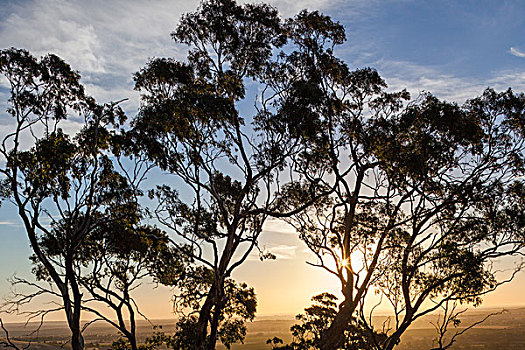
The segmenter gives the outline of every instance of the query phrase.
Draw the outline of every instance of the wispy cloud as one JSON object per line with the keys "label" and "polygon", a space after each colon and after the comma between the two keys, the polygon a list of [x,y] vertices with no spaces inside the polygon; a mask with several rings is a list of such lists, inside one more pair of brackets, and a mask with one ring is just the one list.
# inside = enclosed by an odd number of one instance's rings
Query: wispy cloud
{"label": "wispy cloud", "polygon": [[[278,8],[282,16],[289,17],[294,15],[300,11],[304,9],[311,10],[318,10],[322,11],[337,7],[340,5],[344,4],[344,0],[269,0],[268,2],[272,5]],[[354,2],[358,3],[365,3],[366,1],[360,0]],[[252,1],[243,1],[246,2],[254,2]]]}
{"label": "wispy cloud", "polygon": [[87,2],[81,1],[50,0],[45,2],[29,0],[8,7],[9,14],[5,16],[0,26],[0,47],[14,46],[29,49],[34,55],[43,55],[51,52],[61,56],[75,69],[80,71],[90,93],[100,100],[105,101],[131,97],[135,102],[129,105],[130,109],[137,106],[138,100],[132,92],[132,74],[147,62],[148,58],[156,56],[181,56],[185,49],[176,47],[170,38],[170,33],[175,27],[182,13],[194,10],[197,6],[197,1],[174,2],[160,1],[117,0],[110,2],[95,0]]}
{"label": "wispy cloud", "polygon": [[0,225],[13,226],[20,226],[20,223],[9,221],[0,221]]}
{"label": "wispy cloud", "polygon": [[[53,53],[61,57],[80,73],[87,92],[101,103],[128,98],[121,105],[129,115],[135,115],[139,105],[139,93],[133,90],[133,73],[139,70],[151,57],[174,57],[181,60],[186,56],[187,48],[174,43],[170,36],[183,14],[197,9],[201,0],[174,1],[164,0],[116,0],[109,2],[102,0],[93,0],[88,2],[80,0],[49,0],[44,2],[37,0],[26,0],[17,2],[11,2],[3,7],[0,24],[0,48],[14,47],[28,49],[35,57]],[[270,3],[281,10],[284,17],[289,16],[304,8],[321,9],[333,6],[341,0],[270,0]],[[5,113],[9,86],[4,78],[0,76],[0,134],[12,129],[14,120]],[[77,131],[80,124],[72,119],[67,124],[67,131]]]}
{"label": "wispy cloud", "polygon": [[[277,260],[291,260],[296,259],[297,253],[301,252],[300,247],[293,244],[277,244],[273,245],[271,244],[269,245],[265,245],[261,247],[264,253],[270,253],[274,255]],[[260,255],[258,250],[253,250],[249,256],[248,260],[253,261],[260,261]]]}
{"label": "wispy cloud", "polygon": [[525,52],[523,52],[518,49],[514,47],[511,47],[509,51],[512,55],[519,57],[521,57],[525,58]]}
{"label": "wispy cloud", "polygon": [[[0,24],[0,47],[15,47],[26,48],[36,55],[54,53],[63,58],[82,74],[87,90],[102,102],[124,98],[131,98],[126,107],[131,110],[138,106],[138,95],[133,92],[132,74],[138,70],[152,57],[168,56],[181,59],[185,56],[187,48],[175,45],[169,34],[174,30],[182,14],[196,10],[199,5],[199,0],[178,1],[158,0],[147,1],[137,0],[117,0],[109,2],[102,0],[93,0],[88,2],[80,0],[51,0],[47,1],[29,0],[10,4],[4,8],[5,14]],[[270,0],[271,4],[279,8],[284,16],[289,16],[304,8],[326,9],[333,6],[343,0]]]}
{"label": "wispy cloud", "polygon": [[297,231],[290,225],[282,220],[271,218],[266,221],[263,228],[264,232],[271,232],[281,234],[292,234],[297,235]]}
{"label": "wispy cloud", "polygon": [[525,71],[517,70],[506,70],[496,71],[484,78],[466,77],[457,76],[443,72],[437,67],[432,67],[420,65],[404,61],[392,61],[382,60],[376,62],[375,66],[388,84],[391,90],[398,90],[406,88],[414,97],[424,91],[429,92],[443,99],[460,103],[464,102],[468,99],[480,95],[486,87],[491,87],[497,90],[505,90],[511,86],[515,91],[525,91]]}
{"label": "wispy cloud", "polygon": [[278,260],[281,259],[294,259],[296,256],[296,254],[298,247],[294,245],[278,245],[267,249],[270,253],[274,254]]}
{"label": "wispy cloud", "polygon": [[[168,56],[183,59],[187,48],[173,44],[169,34],[175,28],[182,14],[195,10],[199,4],[198,0],[179,1],[155,0],[146,2],[139,0],[117,0],[109,2],[102,0],[83,1],[79,0],[49,0],[44,2],[36,0],[9,3],[5,8],[5,13],[0,24],[0,48],[13,46],[27,48],[37,56],[52,52],[62,57],[81,73],[88,92],[93,95],[101,102],[130,98],[122,106],[131,114],[135,113],[139,103],[138,94],[133,91],[132,75],[152,57]],[[423,90],[430,91],[443,98],[458,101],[479,94],[487,85],[512,86],[507,82],[520,83],[515,77],[522,76],[520,72],[495,73],[489,81],[458,77],[442,72],[438,69],[400,61],[384,61],[370,62],[370,56],[376,56],[375,47],[371,44],[365,48],[359,45],[360,57],[365,55],[368,63],[377,68],[393,89],[408,88],[414,95]],[[339,0],[267,0],[273,5],[278,7],[284,17],[292,15],[303,8],[316,9],[329,12],[340,11],[334,18],[349,22],[351,18],[360,18],[380,8],[380,2],[376,0],[357,0],[350,2]],[[525,52],[511,46],[510,53],[519,57],[525,57]],[[342,48],[341,53],[348,54],[347,48]],[[1,96],[4,101],[5,93]]]}

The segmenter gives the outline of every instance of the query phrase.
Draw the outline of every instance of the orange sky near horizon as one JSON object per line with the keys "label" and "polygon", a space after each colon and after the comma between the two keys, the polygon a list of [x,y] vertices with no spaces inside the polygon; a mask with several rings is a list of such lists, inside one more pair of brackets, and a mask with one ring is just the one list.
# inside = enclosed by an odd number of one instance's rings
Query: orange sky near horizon
{"label": "orange sky near horizon", "polygon": [[[277,260],[266,260],[261,262],[255,253],[241,266],[234,272],[233,278],[240,282],[245,282],[255,289],[258,301],[257,317],[277,316],[287,316],[292,317],[311,304],[310,300],[312,296],[325,292],[329,292],[341,297],[337,280],[322,269],[310,266],[304,262],[313,256],[298,238],[291,227],[284,223],[276,220],[270,220],[265,226],[265,230],[261,237],[261,247],[265,247],[277,256]],[[143,313],[150,319],[168,319],[175,318],[171,301],[174,289],[151,283],[142,286],[135,291],[135,297]],[[525,288],[525,272],[518,273],[513,281],[500,287],[494,292],[487,295],[481,307],[496,308],[525,306],[525,299],[522,292]],[[21,316],[0,314],[5,322],[22,322],[26,319]],[[50,321],[64,320],[62,312],[57,312],[45,318]],[[381,315],[390,314],[390,310],[386,307],[379,307],[375,313]],[[31,304],[32,309],[45,306],[42,299]],[[512,266],[510,260],[499,264],[498,268],[508,268]],[[0,230],[0,238],[8,233],[4,230]],[[86,312],[84,319],[91,319]],[[370,304],[378,300],[369,300]],[[374,299],[373,293],[369,293]]]}

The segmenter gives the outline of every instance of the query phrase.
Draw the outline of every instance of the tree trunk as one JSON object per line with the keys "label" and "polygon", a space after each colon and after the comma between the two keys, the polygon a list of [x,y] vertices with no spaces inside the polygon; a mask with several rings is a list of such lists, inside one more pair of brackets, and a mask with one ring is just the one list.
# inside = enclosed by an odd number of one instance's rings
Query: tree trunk
{"label": "tree trunk", "polygon": [[136,350],[138,349],[135,334],[130,334],[129,338],[128,336],[128,341],[130,342],[130,346],[132,350]]}
{"label": "tree trunk", "polygon": [[61,290],[62,298],[68,326],[71,332],[71,345],[73,350],[84,350],[84,342],[83,337],[81,333],[80,320],[80,313],[75,312],[75,308],[72,304],[68,291],[68,286],[64,284],[61,284]]}
{"label": "tree trunk", "polygon": [[211,311],[215,302],[216,282],[210,288],[208,295],[203,305],[199,311],[199,317],[198,321],[196,325],[196,330],[195,349],[202,350],[207,349],[206,344],[208,332],[208,323],[211,317]]}
{"label": "tree trunk", "polygon": [[68,254],[65,259],[66,281],[69,281],[74,302],[71,309],[71,303],[70,306],[69,311],[71,314],[69,325],[72,333],[72,341],[71,341],[73,350],[84,350],[84,341],[81,330],[80,317],[81,319],[81,311],[82,295],[80,291],[79,287],[77,283],[75,274],[73,270],[73,261],[72,254]]}
{"label": "tree trunk", "polygon": [[80,327],[76,328],[71,329],[72,335],[71,342],[72,346],[72,350],[83,350],[84,348],[84,340],[80,330]]}
{"label": "tree trunk", "polygon": [[333,350],[337,349],[343,342],[345,338],[344,332],[349,329],[351,319],[356,307],[357,306],[348,301],[344,301],[340,309],[336,315],[330,326],[321,336],[320,346],[322,350]]}
{"label": "tree trunk", "polygon": [[393,334],[389,336],[383,348],[385,350],[392,350],[393,348],[399,344],[401,336],[411,324],[411,320],[410,322],[402,322],[400,326]]}
{"label": "tree trunk", "polygon": [[[222,311],[222,307],[224,303],[224,277],[221,277],[215,281],[210,288],[208,296],[199,313],[199,319],[196,326],[197,332],[197,338],[195,344],[195,348],[199,350],[214,350],[216,346],[220,314]],[[210,325],[210,329],[208,331],[208,324]]]}
{"label": "tree trunk", "polygon": [[130,306],[129,310],[130,318],[130,329],[128,337],[129,342],[132,350],[138,350],[136,336],[136,331],[135,316],[132,308]]}
{"label": "tree trunk", "polygon": [[219,322],[223,308],[225,303],[224,286],[224,282],[222,282],[217,290],[218,294],[212,318],[212,321],[210,325],[210,333],[209,337],[208,350],[214,350],[215,348],[218,337],[218,332]]}

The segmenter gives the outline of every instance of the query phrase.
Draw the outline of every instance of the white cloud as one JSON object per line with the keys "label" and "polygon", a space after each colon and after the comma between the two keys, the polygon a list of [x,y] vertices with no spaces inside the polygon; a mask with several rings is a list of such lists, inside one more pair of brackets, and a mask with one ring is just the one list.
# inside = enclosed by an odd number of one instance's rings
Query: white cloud
{"label": "white cloud", "polygon": [[295,229],[290,225],[282,220],[274,218],[271,218],[267,220],[266,221],[263,228],[264,233],[265,232],[269,232],[281,234],[292,234],[297,235],[297,233]]}
{"label": "white cloud", "polygon": [[497,90],[505,90],[510,87],[515,91],[525,91],[525,71],[498,71],[494,72],[487,78],[459,77],[451,74],[443,73],[439,68],[419,65],[410,62],[402,61],[387,61],[384,60],[376,62],[375,66],[389,86],[390,90],[400,90],[405,88],[411,93],[412,97],[416,97],[421,91],[429,92],[440,98],[451,101],[462,103],[468,99],[480,95],[488,86]]}
{"label": "white cloud", "polygon": [[[267,2],[279,9],[280,13],[283,17],[288,17],[293,16],[303,9],[312,10],[310,11],[317,10],[323,11],[335,7],[345,2],[342,0],[271,0]],[[358,3],[362,3],[364,1],[357,1]]]}
{"label": "white cloud", "polygon": [[[299,246],[292,244],[266,244],[260,247],[264,254],[269,253],[273,254],[276,258],[276,260],[292,260],[296,258],[298,252],[302,253]],[[253,250],[250,254],[248,260],[253,261],[260,261],[261,256],[259,250]],[[273,234],[270,232],[265,232],[266,237],[269,237]]]}
{"label": "white cloud", "polygon": [[267,251],[275,255],[277,259],[277,260],[282,259],[293,259],[295,258],[298,247],[293,245],[278,245],[268,248],[267,247]]}
{"label": "white cloud", "polygon": [[78,0],[74,1],[56,0],[43,1],[32,0],[19,3],[8,8],[9,13],[0,24],[0,47],[18,47],[27,49],[37,56],[53,52],[66,60],[75,69],[80,71],[89,91],[102,102],[129,97],[137,98],[132,92],[132,74],[145,64],[150,57],[159,56],[172,56],[181,57],[185,49],[176,46],[170,38],[170,33],[175,27],[182,13],[194,10],[197,6],[197,1],[174,2],[162,1],[130,1],[118,0],[109,2],[97,0],[87,2]]}
{"label": "white cloud", "polygon": [[[9,5],[5,8],[6,14],[0,26],[0,47],[20,47],[28,49],[35,55],[42,55],[52,51],[62,57],[81,73],[88,92],[93,95],[101,102],[130,98],[123,106],[132,115],[138,106],[138,94],[133,91],[132,74],[145,64],[150,57],[169,56],[179,58],[185,57],[186,48],[175,45],[170,36],[182,14],[196,10],[199,0],[181,1],[155,0],[146,2],[138,0],[116,0],[109,2],[102,0],[83,1],[50,0],[46,1],[30,0]],[[408,88],[414,95],[425,89],[443,98],[460,102],[479,93],[487,86],[502,87],[523,85],[519,79],[523,74],[519,72],[499,72],[487,81],[458,77],[441,72],[437,69],[399,61],[378,61],[374,65],[386,79],[392,89]],[[345,19],[365,13],[378,6],[377,1],[359,0],[347,3],[341,0],[268,0],[271,4],[279,8],[283,16],[290,16],[303,8],[335,11],[343,7]],[[524,53],[513,47],[509,51],[516,56],[525,57]],[[375,49],[369,46],[365,52]],[[341,53],[346,53],[343,47]]]}
{"label": "white cloud", "polygon": [[[122,106],[131,114],[135,113],[139,104],[139,96],[133,89],[132,75],[142,67],[152,57],[172,57],[183,59],[187,49],[174,43],[169,34],[175,29],[182,14],[197,10],[200,0],[177,1],[159,0],[144,1],[138,0],[116,0],[112,1],[96,0],[89,1],[75,0],[50,0],[46,1],[28,0],[9,5],[4,8],[6,14],[0,24],[0,48],[11,47],[25,48],[36,56],[54,53],[61,57],[76,70],[80,71],[88,93],[92,94],[99,102],[106,102],[129,98]],[[279,8],[283,16],[290,16],[304,8],[323,10],[332,7],[342,0],[270,0],[269,3]]]}
{"label": "white cloud", "polygon": [[50,52],[59,54],[77,69],[88,72],[104,72],[104,58],[98,54],[100,50],[100,41],[93,25],[76,20],[74,8],[66,3],[58,1],[51,1],[47,6],[42,3],[30,3],[23,7],[17,7],[15,12],[8,16],[3,22],[1,28],[1,45],[5,47],[12,46],[26,48],[39,56]]}
{"label": "white cloud", "polygon": [[516,48],[512,47],[511,47],[509,51],[512,55],[519,57],[524,57],[525,59],[525,53]]}
{"label": "white cloud", "polygon": [[[200,0],[179,1],[157,0],[146,1],[136,0],[116,0],[112,1],[98,0],[85,1],[79,0],[27,0],[7,5],[3,8],[5,12],[0,23],[0,48],[13,47],[28,49],[34,56],[42,56],[49,53],[57,54],[81,73],[86,91],[101,103],[126,99],[121,105],[132,117],[139,107],[139,94],[133,90],[133,73],[139,70],[150,58],[167,56],[181,59],[185,57],[187,49],[174,43],[169,34],[175,29],[182,14],[196,10]],[[286,17],[303,8],[334,6],[332,1],[324,0],[318,2],[311,0],[274,0],[270,3],[280,8]],[[0,134],[12,129],[14,121],[5,112],[8,93],[0,90]],[[79,125],[74,126],[75,120],[71,120],[66,128],[71,131],[78,129]],[[0,88],[9,88],[5,78],[0,77]]]}
{"label": "white cloud", "polygon": [[20,223],[13,222],[9,221],[0,221],[0,225],[15,226],[20,226]]}
{"label": "white cloud", "polygon": [[517,70],[516,71],[508,70],[504,70],[506,71],[501,71],[496,74],[490,79],[488,81],[489,85],[494,87],[500,90],[506,89],[510,87],[515,91],[525,91],[525,71],[521,71]]}

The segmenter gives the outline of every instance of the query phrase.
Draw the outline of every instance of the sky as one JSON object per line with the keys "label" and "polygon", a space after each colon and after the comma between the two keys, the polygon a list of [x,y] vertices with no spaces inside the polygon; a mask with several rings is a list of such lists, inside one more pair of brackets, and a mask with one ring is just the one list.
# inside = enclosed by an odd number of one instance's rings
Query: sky
{"label": "sky", "polygon": [[[462,102],[481,93],[488,86],[500,90],[512,87],[516,92],[525,90],[525,1],[487,1],[333,0],[273,0],[268,2],[277,7],[283,17],[292,16],[303,8],[324,12],[345,26],[348,41],[335,52],[353,68],[375,67],[393,90],[406,88],[414,95],[426,90],[445,100]],[[122,106],[131,117],[136,111],[139,103],[138,94],[133,91],[132,75],[152,57],[172,57],[183,60],[186,48],[175,45],[169,34],[174,30],[181,15],[198,7],[198,1],[78,0],[37,0],[7,1],[0,1],[0,48],[14,47],[27,49],[37,56],[52,53],[59,55],[80,72],[87,91],[101,102],[129,98]],[[260,262],[255,256],[235,272],[234,277],[254,287],[259,299],[259,315],[293,315],[302,311],[313,295],[325,291],[337,292],[337,283],[323,272],[304,263],[310,256],[291,228],[275,220],[267,222],[260,244],[277,256],[277,261]],[[6,203],[0,210],[0,297],[8,296],[10,286],[6,279],[14,273],[31,279],[30,249],[21,226],[12,208]],[[172,292],[169,288],[148,286],[138,289],[138,300],[142,310],[151,318],[173,318],[170,302]],[[525,305],[525,301],[519,291],[525,289],[525,271],[512,282],[485,298],[485,307]],[[0,88],[0,137],[10,128],[9,118],[4,112],[8,95]],[[21,318],[3,316],[7,321]],[[50,318],[61,319],[61,314]]]}

